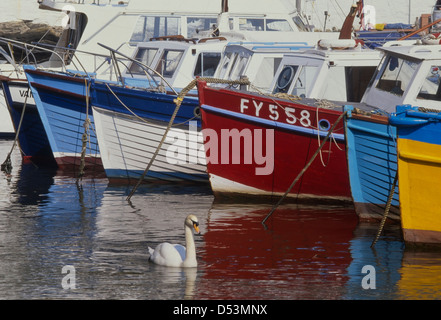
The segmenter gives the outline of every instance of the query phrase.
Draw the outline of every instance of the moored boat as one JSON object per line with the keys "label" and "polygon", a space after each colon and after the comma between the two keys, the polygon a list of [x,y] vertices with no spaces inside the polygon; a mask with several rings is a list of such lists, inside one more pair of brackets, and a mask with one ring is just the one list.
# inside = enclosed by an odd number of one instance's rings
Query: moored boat
{"label": "moored boat", "polygon": [[[245,93],[230,89],[211,88],[201,81],[198,85],[201,109],[205,151],[207,155],[207,165],[211,186],[216,197],[238,197],[243,199],[249,197],[258,197],[265,200],[282,196],[316,150],[342,112],[342,107],[337,105],[325,108],[316,107],[315,101],[311,99],[303,99],[297,102],[261,96],[251,92]],[[297,186],[291,190],[288,197],[297,201],[317,200],[341,202],[351,200],[345,158],[344,145],[343,122],[332,132],[332,138],[323,149],[321,157],[314,162]]]}
{"label": "moored boat", "polygon": [[[370,50],[365,51],[356,46],[345,50],[317,49],[284,56],[273,82],[273,94],[265,95],[250,91],[211,87],[202,82],[198,86],[208,171],[213,192],[219,197],[242,197],[276,198],[283,195],[317,150],[328,134],[332,137],[323,147],[314,161],[288,195],[289,200],[304,201],[351,202],[346,160],[344,133],[344,124],[339,119],[343,112],[344,101],[359,101],[369,81],[369,75],[363,82],[362,69],[371,75],[380,61],[381,53]],[[360,93],[355,95],[355,84]],[[367,110],[373,109],[366,105]],[[326,99],[333,98],[334,102]],[[330,132],[335,123],[336,127]]]}
{"label": "moored boat", "polygon": [[400,189],[400,196],[401,222],[404,241],[410,244],[441,244],[441,203],[439,195],[439,183],[441,179],[441,142],[439,138],[441,133],[441,114],[438,110],[434,112],[423,108],[408,106],[398,106],[396,114],[391,116],[391,124],[397,127],[398,176]]}
{"label": "moored boat", "polygon": [[[297,20],[292,18],[299,15],[296,11],[289,13],[281,9],[286,7],[280,3],[269,9],[265,17],[257,13],[261,9],[265,7],[264,3],[258,2],[258,8],[254,7],[251,13],[243,2],[233,2],[229,8],[225,0],[222,4],[221,15],[217,14],[217,26],[216,30],[207,31],[203,28],[199,29],[197,27],[192,34],[192,38],[188,39],[181,35],[185,39],[191,41],[198,41],[203,34],[209,34],[210,42],[213,33],[220,32],[221,35],[225,34],[229,39],[237,37],[241,40],[246,40],[248,36],[252,39],[264,39],[270,36],[272,40],[282,37],[291,36],[297,36],[311,40],[316,37],[319,37],[321,33],[314,34],[314,36],[303,35],[303,33],[310,33],[299,27],[301,20],[300,15]],[[165,14],[169,18],[177,18],[176,23],[186,23],[185,28],[181,26],[178,30],[186,30],[195,23],[199,23],[187,10],[182,12],[174,12],[170,16],[161,11],[151,14],[154,18],[161,17]],[[95,74],[87,67],[93,65],[95,68],[97,64],[94,59],[89,59],[87,64],[80,63],[85,68],[79,73],[88,73],[88,78],[96,78],[102,80],[108,80],[107,75],[115,76],[113,66],[105,68],[106,76],[99,74]],[[127,8],[123,8],[124,14],[119,14],[112,21],[105,25],[105,28],[109,27],[108,31],[112,30],[110,26],[115,27],[117,24],[116,20],[127,19],[128,11],[133,10],[140,13],[140,8],[145,4],[135,1],[127,5]],[[139,39],[140,33],[139,28],[132,34],[131,39],[137,40],[141,39],[149,41],[153,39],[147,37],[147,28]],[[177,58],[181,55],[180,51],[170,52],[170,56],[162,57],[163,61],[173,60]],[[185,74],[179,79],[193,79],[198,73],[190,74]],[[145,27],[149,25],[147,18],[142,15],[140,19],[145,23],[138,25]],[[96,34],[92,34],[87,40],[79,43],[90,45],[90,38],[96,38]],[[75,52],[75,56],[82,56],[84,52],[77,48]],[[136,57],[140,60],[153,58],[153,54],[152,56]],[[197,18],[202,19],[204,18],[196,13],[200,13],[200,8],[195,10]],[[328,33],[322,36],[336,37],[336,33]],[[162,38],[169,40],[177,40],[166,35]],[[127,50],[122,48],[117,50],[122,53],[127,52]],[[88,118],[93,124],[93,116],[89,114]],[[169,71],[157,69],[157,73],[165,71],[164,75]],[[93,156],[95,160],[98,156],[98,149]],[[74,55],[69,51],[67,55],[70,58]],[[134,86],[132,81],[131,83],[128,78],[126,83]],[[171,63],[166,67],[178,67]],[[173,84],[176,88],[180,88],[177,82]],[[262,23],[263,28],[258,28],[255,24],[261,25]],[[63,94],[69,94],[65,87]],[[118,78],[117,81],[125,82],[122,78]],[[34,86],[33,91],[35,96],[37,90]],[[83,101],[82,111],[86,110]],[[70,153],[75,157],[76,151]],[[205,61],[209,61],[211,57],[207,57]],[[152,61],[142,61],[148,64]],[[208,22],[204,20],[204,27]],[[53,103],[57,99],[54,95]],[[56,108],[63,108],[61,104]],[[218,6],[214,6],[216,9],[219,12]],[[113,44],[112,49],[118,46]],[[117,40],[112,39],[111,44]],[[77,146],[82,144],[77,141]],[[167,65],[163,62],[162,67]],[[145,83],[144,86],[149,85],[149,83]],[[158,23],[163,20],[158,19]],[[107,65],[104,63],[99,66]],[[132,52],[135,47],[132,46]],[[210,19],[210,27],[212,21]],[[126,74],[130,78],[130,74]],[[47,120],[47,124],[51,123]],[[136,85],[138,87],[139,81]],[[82,80],[87,81],[87,79]]]}
{"label": "moored boat", "polygon": [[93,124],[92,111],[89,105],[90,99],[90,90],[88,78],[82,77],[73,77],[66,73],[52,72],[39,70],[31,66],[24,66],[28,80],[42,124],[50,145],[53,156],[59,168],[66,171],[77,170],[83,162],[89,168],[102,171],[102,165],[95,133],[93,129]]}
{"label": "moored boat", "polygon": [[[195,77],[212,78],[219,63],[224,46],[229,47],[227,39],[222,37],[187,41],[182,40],[153,41],[139,45],[135,58],[151,69],[158,71],[162,75],[154,74],[148,82],[144,77],[146,69],[133,61],[123,77],[126,86],[95,79],[91,84],[93,111],[102,160],[108,179],[112,182],[132,183],[141,179],[146,181],[183,182],[208,182],[205,157],[203,150],[198,98],[195,90],[190,89],[183,99],[178,113],[167,133],[169,122],[177,106],[175,102],[178,93],[193,81]],[[143,88],[148,84],[163,83],[163,91]],[[275,42],[268,43],[259,42],[258,45],[265,46],[268,50],[279,44]],[[305,43],[283,43],[296,48],[307,48]],[[155,154],[155,160],[145,176],[144,171],[153,157]],[[166,139],[160,149],[156,149],[167,132]],[[170,62],[165,66],[162,59],[169,56]],[[171,57],[174,52],[180,52],[172,61]],[[224,79],[214,79],[215,83]],[[250,46],[254,43],[245,42]]]}
{"label": "moored boat", "polygon": [[32,93],[26,80],[17,78],[0,77],[0,79],[5,95],[5,99],[7,107],[7,117],[12,120],[14,136],[18,132],[17,140],[24,162],[32,162],[39,165],[49,166],[54,165],[54,160],[49,141],[35,103]]}
{"label": "moored boat", "polygon": [[379,107],[383,112],[375,114],[367,114],[354,110],[349,113],[346,121],[347,139],[348,165],[352,195],[357,213],[361,219],[381,219],[386,212],[386,207],[390,194],[392,197],[388,216],[389,220],[400,221],[401,183],[399,178],[396,187],[392,190],[397,168],[397,130],[389,121],[390,115],[396,111],[394,106],[406,104],[420,106],[427,109],[440,110],[438,89],[439,85],[441,58],[439,45],[424,45],[398,46],[387,46],[380,49],[385,53],[385,57],[364,96],[362,102]]}
{"label": "moored boat", "polygon": [[[40,0],[40,9],[58,11],[64,16],[63,21],[64,30],[49,60],[38,66],[64,72],[67,66],[74,69],[79,59],[81,66],[81,73],[87,72],[92,77],[98,77],[102,79],[115,80],[114,68],[106,63],[108,50],[99,45],[99,41],[125,54],[131,56],[140,42],[149,41],[153,38],[180,35],[186,38],[200,38],[204,35],[222,30],[231,34],[243,32],[253,39],[261,39],[262,37],[289,36],[296,34],[305,38],[311,38],[299,14],[294,7],[289,11],[283,1],[274,2],[270,8],[262,1],[253,1],[252,9],[247,1],[223,1],[215,0],[193,1],[184,5],[180,2],[171,1],[159,2],[135,0],[124,2],[114,0],[101,4],[90,1],[74,3],[67,3],[64,1]],[[13,80],[26,79],[20,67],[20,71],[16,77],[8,77],[9,85],[5,87],[11,90],[16,84]],[[18,113],[23,109],[23,103],[19,100],[7,101]],[[316,33],[313,37],[335,37],[333,33]],[[24,137],[25,131],[20,138],[32,142],[32,137]],[[32,104],[32,96],[27,101],[28,106]],[[15,98],[13,94],[4,94],[11,98]],[[27,153],[28,157],[33,158],[33,153]],[[261,15],[262,10],[266,12],[266,17]],[[90,51],[96,54],[91,59]],[[14,127],[18,128],[18,123],[14,123]],[[302,36],[303,31],[309,35]],[[218,19],[220,11],[222,19]],[[40,132],[41,137],[46,133]]]}
{"label": "moored boat", "polygon": [[347,105],[344,110],[348,112],[345,118],[347,160],[352,199],[358,216],[362,220],[380,220],[384,216],[389,197],[392,191],[392,196],[390,207],[388,213],[388,217],[393,220],[400,220],[398,186],[396,185],[393,191],[392,190],[397,172],[396,137],[396,128],[389,124],[389,114],[379,112],[375,113],[367,113]]}

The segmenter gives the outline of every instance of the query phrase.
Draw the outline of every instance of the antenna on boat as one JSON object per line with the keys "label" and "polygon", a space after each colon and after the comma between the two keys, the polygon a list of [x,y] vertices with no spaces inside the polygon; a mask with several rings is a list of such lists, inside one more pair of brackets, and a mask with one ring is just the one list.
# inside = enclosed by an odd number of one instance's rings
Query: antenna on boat
{"label": "antenna on boat", "polygon": [[301,6],[302,0],[296,0],[296,8],[298,13],[300,14],[301,10]]}
{"label": "antenna on boat", "polygon": [[229,12],[228,4],[228,0],[222,0],[222,5],[221,3],[222,8],[221,11],[222,13]]}

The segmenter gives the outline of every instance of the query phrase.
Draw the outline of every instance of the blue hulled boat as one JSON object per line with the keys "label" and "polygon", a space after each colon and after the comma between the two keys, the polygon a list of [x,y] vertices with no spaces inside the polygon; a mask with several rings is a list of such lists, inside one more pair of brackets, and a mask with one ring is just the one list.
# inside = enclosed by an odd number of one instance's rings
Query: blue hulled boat
{"label": "blue hulled boat", "polygon": [[6,101],[9,113],[11,117],[15,132],[18,132],[18,142],[23,158],[25,162],[29,161],[39,165],[55,165],[55,163],[48,138],[33,98],[33,96],[25,79],[13,79],[2,77],[1,80]]}
{"label": "blue hulled boat", "polygon": [[102,170],[102,166],[99,154],[99,150],[95,134],[93,128],[93,118],[91,108],[89,105],[90,97],[90,80],[86,77],[82,77],[60,72],[36,70],[32,65],[24,67],[40,118],[48,139],[53,156],[60,169],[69,171],[80,166],[83,159],[86,167],[95,167]]}
{"label": "blue hulled boat", "polygon": [[[348,112],[346,119],[346,127],[347,154],[351,191],[356,211],[360,219],[364,220],[381,219],[384,214],[386,205],[393,185],[397,170],[396,133],[396,128],[389,124],[389,115],[384,114],[367,113],[347,105],[344,110]],[[399,209],[399,203],[398,186],[396,185],[391,204],[389,214],[389,218],[397,220],[400,218]]]}

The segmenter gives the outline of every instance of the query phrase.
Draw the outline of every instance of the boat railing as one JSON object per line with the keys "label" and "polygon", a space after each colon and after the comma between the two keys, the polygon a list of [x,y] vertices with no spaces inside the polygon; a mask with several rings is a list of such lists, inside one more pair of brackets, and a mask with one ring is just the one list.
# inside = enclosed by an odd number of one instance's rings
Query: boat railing
{"label": "boat railing", "polygon": [[[67,47],[63,47],[47,44],[38,44],[46,48],[58,56],[55,60],[55,65],[57,61],[61,61],[62,65],[61,69],[68,72],[82,75],[91,78],[102,77],[112,81],[117,73],[113,71],[115,66],[113,66],[114,60],[111,56],[103,54],[90,52]],[[54,67],[54,63],[42,66],[43,67]],[[84,63],[86,58],[88,62],[86,66]]]}
{"label": "boat railing", "polygon": [[[32,44],[16,40],[0,37],[0,55],[11,65],[13,69],[11,71],[17,74],[21,72],[20,66],[24,64],[33,65],[37,66],[41,63],[41,59],[38,56],[41,54],[50,55],[55,54],[62,61],[63,61],[62,57],[56,52],[50,49],[41,46],[36,44]],[[20,57],[18,57],[18,52],[21,52]],[[63,68],[66,65],[62,64]]]}
{"label": "boat railing", "polygon": [[[139,61],[103,44],[99,43],[99,45],[108,50],[109,50],[111,59],[113,60],[112,64],[117,72],[119,80],[124,86],[128,77],[134,78],[134,75],[130,71],[130,65],[135,64],[145,73],[146,79],[139,80],[143,83],[142,87],[146,87],[148,85],[150,89],[154,89],[164,91],[164,83],[176,96],[178,93],[162,75],[157,71],[153,68]],[[125,70],[124,76],[119,67],[120,64],[122,64]],[[162,81],[160,82],[156,79],[158,78]]]}
{"label": "boat railing", "polygon": [[[144,88],[149,87],[156,90],[163,90],[164,84],[177,95],[178,94],[163,76],[151,67],[133,58],[127,56],[116,49],[111,48],[102,44],[98,44],[110,52],[109,55],[94,53],[76,49],[41,43],[33,44],[18,41],[0,37],[0,57],[3,57],[11,66],[9,72],[19,74],[23,71],[22,65],[33,65],[39,68],[57,68],[64,72],[68,72],[86,77],[90,79],[99,77],[112,81],[114,76],[121,85],[125,85],[126,78],[130,77],[135,78],[130,71],[130,66],[135,63],[144,73],[147,79],[139,79],[137,83]],[[41,63],[36,56],[37,52],[42,52],[56,56],[57,66],[52,65],[49,63]],[[87,56],[89,61],[92,56],[94,68],[90,68],[91,62],[86,66],[80,61]],[[18,61],[13,53],[20,49],[23,54]],[[80,53],[82,57],[77,57]],[[69,55],[69,59],[65,58]],[[70,62],[68,65],[66,61]]]}
{"label": "boat railing", "polygon": [[[103,6],[104,5],[125,5],[129,4],[130,0],[123,0],[125,1],[117,0],[77,0],[73,2],[79,4],[87,4]],[[72,3],[72,0],[52,0],[53,3]],[[44,2],[44,0],[38,0],[38,4],[39,2],[40,4]]]}

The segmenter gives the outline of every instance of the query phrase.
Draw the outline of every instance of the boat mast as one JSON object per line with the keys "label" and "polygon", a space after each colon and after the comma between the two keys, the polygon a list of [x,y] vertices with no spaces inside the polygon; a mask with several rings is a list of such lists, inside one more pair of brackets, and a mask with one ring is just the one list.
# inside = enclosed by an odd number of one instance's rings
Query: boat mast
{"label": "boat mast", "polygon": [[296,8],[299,15],[301,12],[301,4],[302,0],[296,0]]}
{"label": "boat mast", "polygon": [[340,39],[351,39],[352,37],[352,32],[354,19],[358,11],[359,13],[362,9],[362,2],[364,1],[358,1],[356,5],[352,5],[350,11],[345,20],[340,31],[339,38]]}
{"label": "boat mast", "polygon": [[222,0],[222,5],[221,3],[222,9],[221,9],[222,11],[220,12],[224,13],[229,11],[228,6],[228,0]]}

